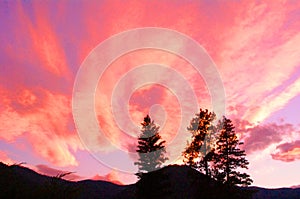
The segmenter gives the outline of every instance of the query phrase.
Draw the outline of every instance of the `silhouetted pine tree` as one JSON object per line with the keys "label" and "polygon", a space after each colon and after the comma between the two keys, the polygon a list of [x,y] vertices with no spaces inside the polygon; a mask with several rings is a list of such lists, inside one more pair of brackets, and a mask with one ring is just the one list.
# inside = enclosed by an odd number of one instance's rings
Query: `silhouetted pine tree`
{"label": "silhouetted pine tree", "polygon": [[214,164],[213,171],[213,176],[219,181],[230,186],[235,185],[248,186],[253,182],[248,174],[237,171],[238,168],[248,169],[248,162],[245,157],[246,155],[244,150],[240,150],[238,147],[244,143],[239,141],[235,133],[234,127],[231,120],[224,117],[218,124],[219,136],[216,146],[214,157],[213,160]]}
{"label": "silhouetted pine tree", "polygon": [[141,178],[141,177],[143,173],[155,170],[161,168],[162,165],[168,158],[165,157],[166,150],[164,145],[165,141],[161,140],[161,136],[159,134],[159,126],[158,126],[153,122],[155,121],[151,121],[151,119],[148,114],[144,119],[145,120],[141,123],[142,127],[141,132],[142,132],[138,139],[138,146],[136,151],[138,152],[139,156],[139,157],[138,161],[133,164],[138,165],[139,173],[138,171],[137,176]]}
{"label": "silhouetted pine tree", "polygon": [[213,122],[216,117],[215,113],[200,109],[200,112],[191,120],[190,125],[186,128],[192,135],[192,140],[190,144],[188,143],[183,154],[185,163],[190,166],[209,176],[211,175],[211,171],[209,163],[212,159],[214,152],[212,144],[214,142],[215,128]]}

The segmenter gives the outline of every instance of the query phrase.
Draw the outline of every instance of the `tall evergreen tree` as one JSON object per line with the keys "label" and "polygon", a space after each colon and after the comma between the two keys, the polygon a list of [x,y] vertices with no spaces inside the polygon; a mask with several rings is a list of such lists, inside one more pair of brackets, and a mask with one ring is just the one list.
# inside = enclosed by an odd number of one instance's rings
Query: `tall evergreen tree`
{"label": "tall evergreen tree", "polygon": [[219,135],[218,140],[216,143],[216,147],[213,160],[214,161],[214,165],[213,169],[214,173],[214,177],[221,182],[226,184],[230,186],[235,185],[248,186],[253,182],[249,175],[245,173],[242,173],[236,169],[241,168],[248,169],[248,162],[245,157],[246,156],[245,151],[237,148],[244,143],[239,141],[235,133],[234,127],[231,120],[224,117],[219,121],[218,125]]}
{"label": "tall evergreen tree", "polygon": [[143,173],[144,173],[155,170],[161,168],[162,164],[167,160],[169,159],[165,157],[166,150],[164,145],[166,141],[162,140],[161,141],[161,136],[159,134],[159,126],[156,125],[153,120],[151,122],[151,119],[148,114],[144,119],[144,121],[140,124],[142,125],[141,134],[138,139],[138,143],[137,150],[139,157],[138,161],[133,164],[138,165],[139,172],[137,174],[138,177],[141,177]]}
{"label": "tall evergreen tree", "polygon": [[211,175],[211,170],[209,164],[213,155],[212,144],[214,140],[214,136],[215,128],[213,122],[216,117],[215,113],[200,109],[200,112],[191,120],[190,125],[186,128],[192,135],[192,139],[191,143],[188,143],[183,154],[184,158],[184,162],[188,165],[204,173],[209,176]]}

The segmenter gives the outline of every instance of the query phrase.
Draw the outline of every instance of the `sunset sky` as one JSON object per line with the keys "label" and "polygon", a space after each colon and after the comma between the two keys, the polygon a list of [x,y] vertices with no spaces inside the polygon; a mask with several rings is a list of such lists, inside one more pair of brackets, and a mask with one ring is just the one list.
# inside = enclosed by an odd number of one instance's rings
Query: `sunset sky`
{"label": "sunset sky", "polygon": [[[81,67],[95,48],[115,35],[132,29],[150,27],[164,28],[185,35],[201,45],[213,62],[218,72],[209,77],[220,79],[225,93],[225,115],[233,121],[250,163],[248,172],[254,181],[253,185],[267,187],[288,187],[300,184],[300,8],[300,1],[218,1],[203,0],[199,1],[145,1],[141,0],[133,1],[92,1],[77,0],[61,1],[22,1],[0,1],[0,161],[10,164],[24,162],[26,166],[40,173],[54,175],[66,171],[76,172],[66,178],[72,180],[80,180],[90,178],[126,184],[136,182],[134,161],[138,159],[135,149],[140,124],[147,113],[161,126],[161,135],[167,142],[167,154],[170,158],[169,164],[181,163],[180,156],[190,135],[180,124],[187,124],[193,116],[182,115],[182,109],[191,108],[189,100],[180,95],[176,95],[175,90],[189,94],[185,89],[190,88],[196,96],[198,107],[214,109],[211,93],[220,91],[210,90],[204,77],[195,70],[194,66],[181,56],[163,50],[147,48],[136,50],[118,57],[111,63],[101,75],[95,91],[95,111],[98,123],[104,134],[93,139],[89,136],[90,129],[85,129],[88,142],[76,128],[72,111],[74,83]],[[120,48],[127,47],[132,44],[139,44],[140,38],[133,37],[125,42],[115,42],[108,52],[93,60],[104,59]],[[148,78],[170,82],[170,88],[155,83],[144,85],[140,82]],[[181,52],[189,43],[176,43],[175,38],[168,38]],[[78,120],[88,121],[88,117],[83,114]],[[186,49],[185,53],[197,56],[192,50]],[[118,124],[126,126],[126,130],[118,128]],[[123,120],[123,114],[131,120]],[[158,42],[166,42],[158,37]],[[115,99],[128,99],[121,102]],[[187,84],[180,84],[181,79]],[[197,108],[191,112],[198,112]]]}

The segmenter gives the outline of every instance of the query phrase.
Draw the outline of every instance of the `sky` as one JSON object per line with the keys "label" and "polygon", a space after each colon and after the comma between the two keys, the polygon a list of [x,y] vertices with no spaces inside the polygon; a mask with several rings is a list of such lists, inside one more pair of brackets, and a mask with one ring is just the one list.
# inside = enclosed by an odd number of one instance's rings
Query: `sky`
{"label": "sky", "polygon": [[[74,172],[65,178],[71,180],[93,179],[106,180],[121,184],[134,183],[136,169],[133,163],[138,159],[135,150],[140,124],[147,113],[161,126],[160,133],[167,142],[167,154],[170,158],[168,164],[181,163],[180,156],[190,136],[185,126],[194,115],[189,113],[197,113],[199,107],[214,110],[214,100],[213,93],[224,93],[224,114],[233,121],[237,133],[243,142],[250,163],[248,172],[254,181],[253,185],[271,188],[300,185],[300,119],[299,115],[300,91],[300,1],[217,1],[173,1],[169,0],[157,1],[92,1],[75,0],[71,1],[27,1],[0,1],[0,8],[0,160],[8,164],[26,162],[26,166],[40,173],[51,175],[69,171]],[[166,38],[162,35],[155,38],[159,44],[172,43],[177,50],[197,59],[197,53],[192,49],[186,48],[192,40],[202,46],[206,53],[201,59],[209,60],[215,67],[217,72],[207,76],[199,73],[194,66],[183,57],[163,49],[141,48],[115,57],[107,66],[103,73],[90,72],[80,84],[82,89],[86,89],[90,76],[98,78],[94,91],[93,106],[98,125],[101,130],[101,135],[90,134],[93,129],[78,129],[80,121],[88,125],[89,119],[88,113],[74,117],[74,92],[79,73],[92,62],[107,60],[119,50],[140,44],[144,35],[117,42],[113,35],[147,27],[163,28],[185,36],[191,40],[178,42],[174,37]],[[223,82],[220,90],[211,89],[207,79]],[[99,49],[106,49],[100,45],[108,41],[112,41],[108,49],[101,54],[92,54]],[[195,94],[198,107],[191,106],[195,101],[186,98]],[[157,82],[164,81],[163,85]]]}

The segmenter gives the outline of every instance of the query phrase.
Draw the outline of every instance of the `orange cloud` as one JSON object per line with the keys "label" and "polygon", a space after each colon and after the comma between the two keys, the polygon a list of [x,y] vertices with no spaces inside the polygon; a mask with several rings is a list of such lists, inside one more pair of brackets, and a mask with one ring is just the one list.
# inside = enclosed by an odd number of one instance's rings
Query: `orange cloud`
{"label": "orange cloud", "polygon": [[112,170],[111,172],[103,176],[98,175],[98,174],[93,177],[92,180],[99,180],[111,182],[116,184],[123,185],[122,181],[121,183],[119,177],[118,178],[118,173],[116,171]]}
{"label": "orange cloud", "polygon": [[24,89],[19,92],[16,97],[11,98],[10,91],[1,90],[2,97],[6,103],[3,106],[3,108],[0,114],[0,139],[12,142],[13,141],[20,136],[26,134],[26,138],[32,145],[32,147],[35,153],[52,163],[59,166],[76,165],[78,164],[71,150],[76,150],[82,147],[77,135],[74,130],[69,99],[63,95],[52,93],[43,89],[38,88],[36,89]]}
{"label": "orange cloud", "polygon": [[0,162],[2,162],[9,165],[16,163],[16,162],[12,160],[12,159],[8,157],[7,153],[3,151],[0,151]]}

